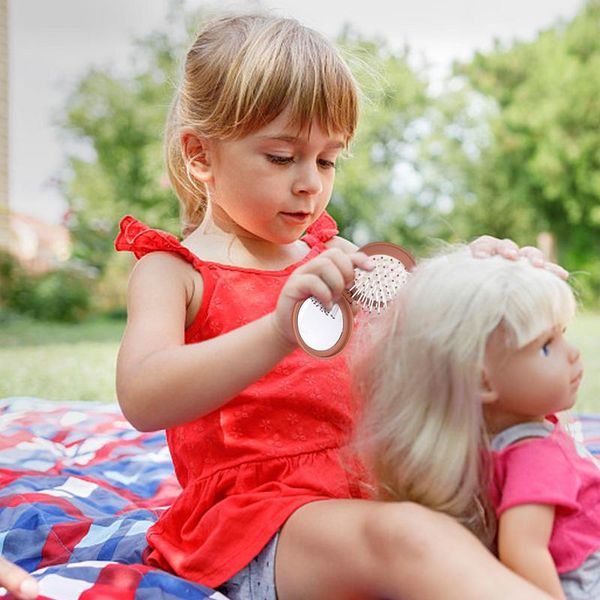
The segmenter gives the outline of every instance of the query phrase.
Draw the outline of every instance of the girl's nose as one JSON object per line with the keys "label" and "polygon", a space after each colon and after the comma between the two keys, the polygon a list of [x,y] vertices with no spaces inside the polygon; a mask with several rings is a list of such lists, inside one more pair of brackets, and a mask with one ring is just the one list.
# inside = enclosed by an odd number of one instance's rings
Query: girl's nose
{"label": "girl's nose", "polygon": [[296,194],[315,195],[320,193],[323,189],[322,180],[317,165],[308,165],[298,169],[293,188],[293,192]]}

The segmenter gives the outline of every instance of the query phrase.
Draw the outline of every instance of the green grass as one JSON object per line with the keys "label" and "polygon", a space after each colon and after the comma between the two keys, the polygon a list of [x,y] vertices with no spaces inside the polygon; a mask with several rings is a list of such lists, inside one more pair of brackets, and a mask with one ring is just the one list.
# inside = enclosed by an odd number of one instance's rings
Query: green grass
{"label": "green grass", "polygon": [[[119,343],[124,327],[124,321],[105,318],[94,318],[80,324],[46,323],[17,318],[0,323],[0,397],[27,395],[56,400],[98,400],[111,402],[115,400],[114,381],[115,362]],[[585,374],[574,411],[600,414],[600,313],[580,313],[570,327],[567,335],[571,341],[579,346],[584,362]]]}
{"label": "green grass", "polygon": [[22,318],[14,318],[0,323],[0,397],[24,395],[56,400],[97,400],[109,402],[116,400],[114,379],[116,358],[120,340],[124,327],[124,321],[105,318],[94,318],[78,324],[67,324],[35,321]]}

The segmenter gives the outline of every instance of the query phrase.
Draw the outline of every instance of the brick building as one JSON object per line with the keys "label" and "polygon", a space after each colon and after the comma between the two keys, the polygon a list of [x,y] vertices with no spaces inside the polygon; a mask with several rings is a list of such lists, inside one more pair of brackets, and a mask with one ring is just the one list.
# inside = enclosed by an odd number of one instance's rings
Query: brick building
{"label": "brick building", "polygon": [[71,243],[68,229],[62,225],[48,223],[30,215],[15,213],[9,213],[8,218],[11,252],[30,273],[41,273],[59,268],[60,264],[68,260],[71,252]]}
{"label": "brick building", "polygon": [[9,55],[8,32],[8,0],[0,0],[0,250],[10,250],[30,272],[42,272],[56,268],[62,262],[69,258],[70,250],[70,243],[68,231],[64,226],[46,223],[34,217],[10,212],[9,204]]}

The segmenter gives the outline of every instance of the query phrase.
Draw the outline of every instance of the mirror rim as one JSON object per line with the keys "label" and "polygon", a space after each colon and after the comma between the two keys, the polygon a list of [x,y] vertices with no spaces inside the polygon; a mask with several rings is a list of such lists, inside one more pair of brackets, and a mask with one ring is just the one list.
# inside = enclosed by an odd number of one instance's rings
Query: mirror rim
{"label": "mirror rim", "polygon": [[300,346],[306,353],[319,358],[331,358],[339,354],[346,346],[350,338],[353,327],[354,316],[350,302],[343,296],[333,305],[338,305],[342,313],[342,331],[335,344],[330,347],[323,350],[317,350],[308,345],[303,338],[300,332],[298,321],[299,312],[304,303],[310,301],[311,297],[307,298],[303,301],[297,302],[293,309],[292,320],[293,328],[295,336]]}

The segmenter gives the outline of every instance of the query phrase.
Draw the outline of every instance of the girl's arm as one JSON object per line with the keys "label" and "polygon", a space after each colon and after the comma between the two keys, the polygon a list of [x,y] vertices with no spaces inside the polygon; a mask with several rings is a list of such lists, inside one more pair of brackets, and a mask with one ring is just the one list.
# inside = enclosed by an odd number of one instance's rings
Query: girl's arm
{"label": "girl's arm", "polygon": [[557,264],[546,261],[542,252],[537,248],[530,246],[519,247],[515,242],[509,239],[499,239],[488,235],[484,235],[479,237],[469,244],[471,251],[475,257],[484,257],[498,254],[510,260],[515,260],[521,257],[527,258],[534,266],[547,269],[551,271],[562,279],[566,280],[569,274],[564,268]]}
{"label": "girl's arm", "polygon": [[166,428],[195,419],[219,407],[268,372],[285,356],[297,346],[292,326],[292,311],[296,302],[314,295],[326,306],[339,297],[344,289],[353,279],[355,265],[368,269],[369,259],[363,253],[348,254],[339,249],[329,249],[292,273],[282,290],[275,312],[221,336],[203,342],[184,345],[184,335],[187,307],[199,278],[195,279],[189,265],[180,259],[167,253],[151,253],[137,263],[130,279],[128,294],[128,320],[117,363],[117,395],[124,414],[136,428],[146,431]]}
{"label": "girl's arm", "polygon": [[555,507],[551,505],[533,504],[524,504],[507,509],[499,518],[498,541],[499,558],[506,566],[558,600],[565,600],[556,568],[549,551],[548,546],[554,523]]}

